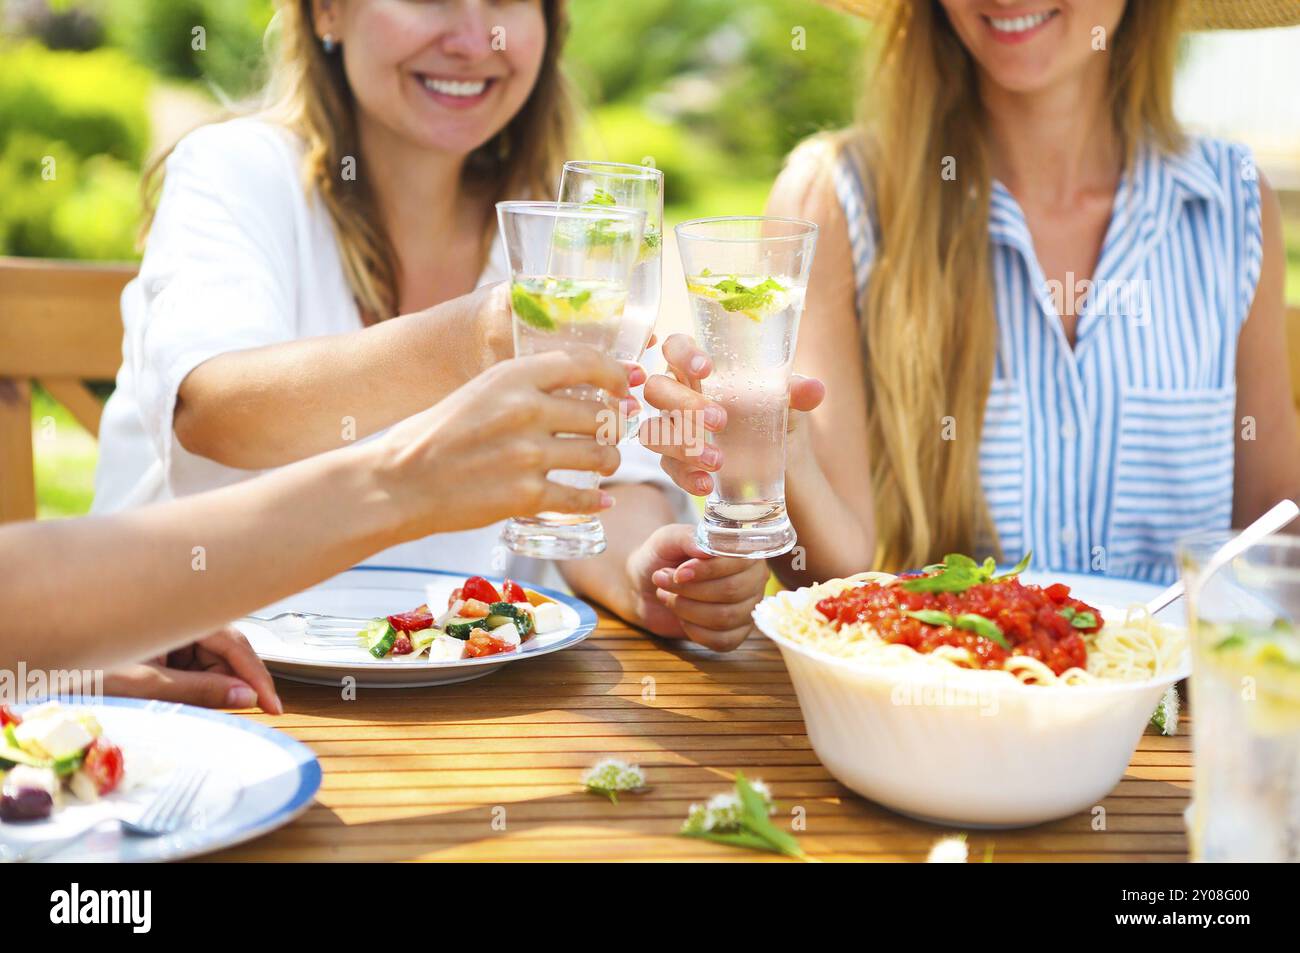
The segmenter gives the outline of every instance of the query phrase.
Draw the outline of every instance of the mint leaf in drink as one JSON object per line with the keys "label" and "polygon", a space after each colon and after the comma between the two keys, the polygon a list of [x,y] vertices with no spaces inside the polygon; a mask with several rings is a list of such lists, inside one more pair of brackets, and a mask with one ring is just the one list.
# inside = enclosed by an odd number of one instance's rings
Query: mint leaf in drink
{"label": "mint leaf in drink", "polygon": [[617,205],[615,198],[608,192],[600,188],[596,188],[591,197],[585,204],[591,206],[608,207]]}
{"label": "mint leaf in drink", "polygon": [[542,330],[551,331],[555,329],[555,323],[546,309],[536,297],[524,288],[517,284],[512,287],[511,296],[512,307],[517,317],[526,324]]}
{"label": "mint leaf in drink", "polygon": [[748,316],[757,320],[756,312],[760,311],[770,304],[770,297],[752,293],[732,295],[721,299],[720,303],[724,310],[731,313],[738,312],[744,313]]}

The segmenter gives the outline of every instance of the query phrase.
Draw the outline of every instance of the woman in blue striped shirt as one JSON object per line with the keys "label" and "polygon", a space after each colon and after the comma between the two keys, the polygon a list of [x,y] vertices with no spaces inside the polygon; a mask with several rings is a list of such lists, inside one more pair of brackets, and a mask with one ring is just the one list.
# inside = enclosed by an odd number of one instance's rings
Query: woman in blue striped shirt
{"label": "woman in blue striped shirt", "polygon": [[[1300,24],[1300,4],[1098,0],[837,0],[835,4],[878,17],[884,40],[882,67],[868,89],[869,120],[852,134],[818,138],[796,150],[773,190],[769,213],[815,220],[821,229],[799,344],[791,407],[814,415],[791,414],[786,498],[801,546],[775,568],[786,584],[801,584],[871,568],[898,569],[929,563],[948,551],[999,551],[1011,560],[1032,549],[1035,566],[1165,581],[1174,578],[1173,544],[1179,535],[1249,522],[1282,497],[1300,495],[1300,445],[1285,359],[1282,244],[1278,203],[1242,145],[1184,136],[1173,115],[1174,56],[1182,27]],[[664,343],[674,379],[658,377],[646,388],[648,402],[666,409],[704,409],[697,382],[709,370],[688,338]],[[698,453],[670,433],[657,448],[669,473],[690,492],[706,492],[712,480]]]}

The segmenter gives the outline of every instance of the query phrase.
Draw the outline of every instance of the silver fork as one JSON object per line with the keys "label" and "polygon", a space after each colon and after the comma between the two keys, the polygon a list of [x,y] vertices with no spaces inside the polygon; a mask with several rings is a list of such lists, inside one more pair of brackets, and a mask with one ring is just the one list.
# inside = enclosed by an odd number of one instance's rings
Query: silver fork
{"label": "silver fork", "polygon": [[142,837],[157,837],[175,833],[188,818],[192,805],[209,773],[207,769],[193,767],[181,772],[167,785],[135,821],[121,820],[121,828],[129,834]]}
{"label": "silver fork", "polygon": [[174,833],[188,819],[192,805],[208,775],[207,769],[190,768],[179,773],[161,790],[136,821],[113,817],[100,818],[72,834],[54,841],[38,843],[24,850],[16,851],[0,845],[0,861],[16,863],[32,862],[50,859],[104,824],[114,822],[129,834],[142,837],[156,837]]}
{"label": "silver fork", "polygon": [[285,628],[284,623],[287,619],[303,624],[304,642],[311,644],[332,646],[354,644],[358,633],[371,623],[372,619],[335,616],[318,613],[298,611],[285,611],[270,617],[251,615],[243,617],[269,626],[274,630]]}

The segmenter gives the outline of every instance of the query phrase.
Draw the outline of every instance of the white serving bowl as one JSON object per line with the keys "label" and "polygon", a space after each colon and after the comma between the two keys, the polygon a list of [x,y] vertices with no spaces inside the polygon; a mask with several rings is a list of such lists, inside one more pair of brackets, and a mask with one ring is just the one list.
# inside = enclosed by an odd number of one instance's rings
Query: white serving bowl
{"label": "white serving bowl", "polygon": [[830,773],[856,793],[901,813],[954,827],[1023,827],[1074,814],[1097,806],[1123,776],[1138,742],[1164,691],[1188,673],[1185,668],[1159,679],[1090,686],[1032,686],[984,672],[928,664],[880,666],[834,656],[791,641],[779,634],[773,609],[782,599],[801,609],[808,604],[811,590],[803,589],[769,596],[753,610],[754,623],[779,646],[795,687],[813,748]]}

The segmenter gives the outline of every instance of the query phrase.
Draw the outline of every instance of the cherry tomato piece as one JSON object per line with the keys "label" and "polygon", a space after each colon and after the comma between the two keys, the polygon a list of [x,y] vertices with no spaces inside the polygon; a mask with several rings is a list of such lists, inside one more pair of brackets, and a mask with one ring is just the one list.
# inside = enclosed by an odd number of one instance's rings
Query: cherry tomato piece
{"label": "cherry tomato piece", "polygon": [[388,616],[387,620],[392,627],[399,632],[412,632],[430,628],[433,624],[433,617],[429,612],[414,612],[402,613]]}
{"label": "cherry tomato piece", "polygon": [[101,737],[94,740],[87,749],[83,762],[82,769],[90,778],[100,796],[105,795],[117,788],[124,774],[124,760],[120,748]]}
{"label": "cherry tomato piece", "polygon": [[467,600],[476,599],[487,604],[502,601],[501,597],[493,585],[481,576],[472,576],[467,579],[463,587],[463,598]]}

